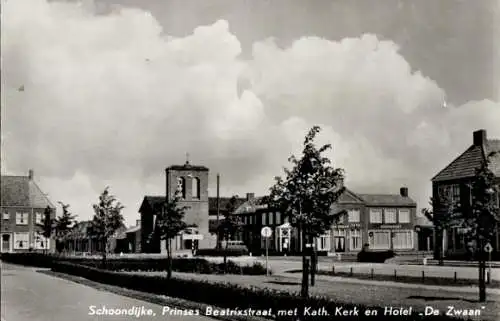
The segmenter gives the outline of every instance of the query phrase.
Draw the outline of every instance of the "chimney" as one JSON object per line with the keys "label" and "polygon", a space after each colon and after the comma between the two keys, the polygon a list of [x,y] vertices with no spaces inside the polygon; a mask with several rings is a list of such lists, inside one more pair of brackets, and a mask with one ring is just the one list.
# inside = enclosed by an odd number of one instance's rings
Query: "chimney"
{"label": "chimney", "polygon": [[140,226],[141,224],[141,220],[139,219],[137,220],[136,221],[136,226]]}
{"label": "chimney", "polygon": [[485,144],[487,140],[487,134],[486,130],[482,129],[474,132],[473,133],[473,142],[474,146],[481,146]]}
{"label": "chimney", "polygon": [[28,172],[28,176],[29,180],[33,180],[34,176],[34,172],[31,168]]}
{"label": "chimney", "polygon": [[400,195],[403,197],[408,197],[408,188],[406,187],[401,187],[400,190]]}
{"label": "chimney", "polygon": [[246,197],[247,201],[251,200],[251,199],[255,198],[255,193],[246,193]]}

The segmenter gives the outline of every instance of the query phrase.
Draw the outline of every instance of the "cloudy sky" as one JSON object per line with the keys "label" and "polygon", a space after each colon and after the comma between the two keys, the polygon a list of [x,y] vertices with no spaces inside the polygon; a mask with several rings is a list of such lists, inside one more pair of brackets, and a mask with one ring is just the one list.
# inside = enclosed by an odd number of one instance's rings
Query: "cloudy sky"
{"label": "cloudy sky", "polygon": [[500,138],[500,87],[499,12],[497,0],[444,0],[436,1],[358,0],[315,1],[291,0],[209,0],[110,0],[88,1],[2,0],[2,174],[24,175],[33,167],[37,181],[53,200],[68,203],[81,220],[92,217],[91,205],[106,185],[127,206],[124,213],[128,224],[135,222],[139,205],[144,195],[162,195],[164,191],[164,168],[172,164],[183,164],[187,152],[192,162],[208,166],[211,171],[209,193],[215,197],[215,174],[220,171],[222,195],[266,192],[290,154],[299,152],[305,131],[317,124],[324,128],[319,141],[333,143],[332,159],[335,165],[346,169],[348,187],[357,192],[395,193],[405,184],[420,206],[426,206],[430,192],[430,178],[472,143],[472,130],[487,129],[488,136]]}

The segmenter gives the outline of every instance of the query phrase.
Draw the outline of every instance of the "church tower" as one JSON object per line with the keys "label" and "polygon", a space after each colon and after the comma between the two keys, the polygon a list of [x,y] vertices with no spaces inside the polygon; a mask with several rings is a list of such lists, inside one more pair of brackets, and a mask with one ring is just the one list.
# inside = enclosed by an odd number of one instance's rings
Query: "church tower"
{"label": "church tower", "polygon": [[182,199],[179,203],[179,206],[186,206],[184,220],[186,224],[196,226],[184,233],[175,240],[174,245],[178,250],[185,249],[191,249],[193,246],[199,248],[208,248],[210,243],[209,224],[208,184],[209,170],[206,166],[190,165],[189,158],[184,165],[172,165],[166,169],[166,194],[168,200],[172,199],[177,191],[180,192]]}

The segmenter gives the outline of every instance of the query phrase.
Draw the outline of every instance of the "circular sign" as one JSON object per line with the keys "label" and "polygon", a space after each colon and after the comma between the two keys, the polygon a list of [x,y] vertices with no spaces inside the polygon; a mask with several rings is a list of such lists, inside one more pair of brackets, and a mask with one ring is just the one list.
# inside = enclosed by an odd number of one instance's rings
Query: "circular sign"
{"label": "circular sign", "polygon": [[485,252],[491,253],[493,249],[490,243],[486,244],[485,249],[484,247]]}
{"label": "circular sign", "polygon": [[272,234],[272,230],[271,228],[266,226],[261,229],[261,234],[262,236],[267,238],[271,236]]}

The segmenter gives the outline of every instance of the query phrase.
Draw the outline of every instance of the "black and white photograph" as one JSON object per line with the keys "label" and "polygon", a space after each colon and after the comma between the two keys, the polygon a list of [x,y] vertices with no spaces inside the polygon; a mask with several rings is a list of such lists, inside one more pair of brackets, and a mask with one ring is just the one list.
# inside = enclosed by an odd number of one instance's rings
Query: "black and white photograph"
{"label": "black and white photograph", "polygon": [[500,0],[1,0],[1,172],[0,219],[1,321],[115,320],[224,321],[398,320],[441,321],[500,321]]}

